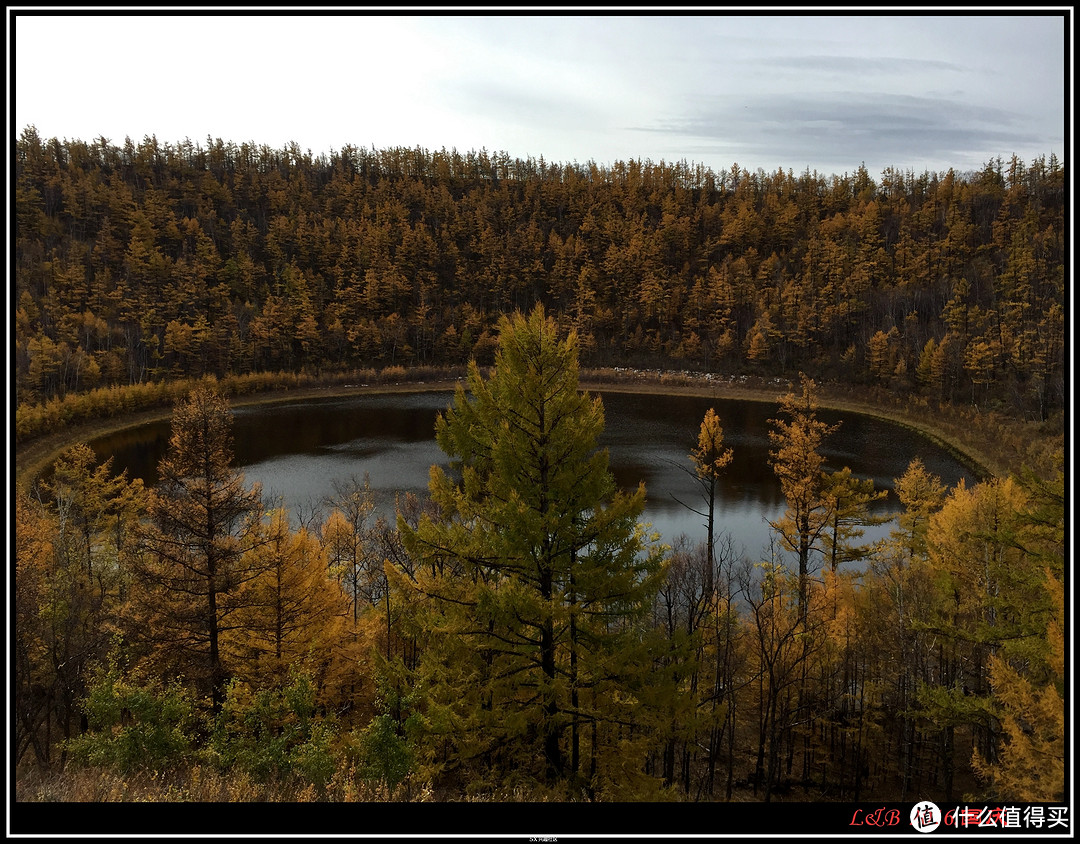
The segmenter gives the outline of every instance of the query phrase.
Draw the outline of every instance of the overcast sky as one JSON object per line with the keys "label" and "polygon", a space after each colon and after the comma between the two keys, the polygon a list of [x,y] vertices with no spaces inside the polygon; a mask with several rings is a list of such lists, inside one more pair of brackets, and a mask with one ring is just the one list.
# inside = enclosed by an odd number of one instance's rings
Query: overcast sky
{"label": "overcast sky", "polygon": [[1073,62],[1065,13],[1016,14],[802,16],[706,13],[523,16],[515,13],[368,16],[359,14],[235,13],[229,16],[53,13],[23,17],[15,6],[11,131],[16,135],[32,123],[44,138],[123,141],[155,134],[160,143],[211,138],[281,147],[293,141],[316,154],[356,146],[505,151],[513,157],[600,163],[637,159],[696,162],[710,167],[845,173],[864,163],[875,178],[888,166],[916,170],[977,169],[994,157],[1056,155],[1067,163],[1065,80]]}

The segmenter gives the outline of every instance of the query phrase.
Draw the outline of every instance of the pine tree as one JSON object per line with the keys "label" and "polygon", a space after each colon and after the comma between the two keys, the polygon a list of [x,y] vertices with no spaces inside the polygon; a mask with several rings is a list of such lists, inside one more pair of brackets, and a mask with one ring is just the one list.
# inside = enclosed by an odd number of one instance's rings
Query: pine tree
{"label": "pine tree", "polygon": [[632,718],[633,676],[643,661],[634,658],[637,636],[661,574],[658,555],[647,548],[638,520],[644,504],[644,486],[631,494],[616,491],[606,452],[595,446],[603,425],[602,400],[579,393],[576,335],[559,341],[555,324],[539,307],[529,315],[502,319],[494,373],[485,381],[475,363],[469,367],[469,395],[460,387],[451,408],[437,420],[436,440],[451,459],[450,473],[433,466],[429,491],[443,514],[437,520],[424,515],[415,529],[399,519],[404,546],[420,562],[412,578],[397,577],[394,582],[411,590],[430,632],[423,670],[431,694],[429,720],[444,722],[460,759],[474,758],[491,769],[555,783],[584,770],[583,744],[589,753],[589,773],[606,762],[625,766],[627,759],[601,759],[601,750]]}

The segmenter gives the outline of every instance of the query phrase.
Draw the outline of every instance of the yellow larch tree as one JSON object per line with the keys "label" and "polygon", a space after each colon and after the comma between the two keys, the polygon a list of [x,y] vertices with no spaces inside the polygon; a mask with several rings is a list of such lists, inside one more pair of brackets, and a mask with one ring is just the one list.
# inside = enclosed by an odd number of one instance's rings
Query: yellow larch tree
{"label": "yellow larch tree", "polygon": [[1004,736],[997,763],[990,763],[975,749],[972,762],[975,771],[987,782],[993,798],[1034,802],[1061,802],[1065,795],[1065,704],[1062,693],[1065,681],[1064,602],[1064,585],[1047,570],[1045,584],[1054,606],[1054,612],[1047,627],[1047,637],[1052,650],[1047,664],[1052,674],[1047,683],[1041,685],[1015,668],[1003,657],[994,654],[990,659],[990,680]]}
{"label": "yellow larch tree", "polygon": [[801,396],[790,392],[780,398],[779,417],[772,420],[770,462],[780,482],[787,506],[784,516],[769,523],[779,537],[784,548],[798,555],[798,593],[799,615],[804,621],[808,599],[811,551],[820,550],[819,542],[829,525],[832,504],[825,492],[824,458],[821,448],[825,438],[837,429],[839,425],[828,425],[817,417],[816,384],[804,374],[801,379]]}
{"label": "yellow larch tree", "polygon": [[279,508],[271,511],[259,528],[259,539],[248,553],[254,558],[247,563],[260,573],[243,589],[243,604],[234,615],[226,629],[225,640],[236,675],[244,677],[255,687],[285,685],[290,669],[300,668],[320,682],[331,662],[347,609],[347,599],[328,571],[325,555],[319,541],[304,528],[292,532],[285,510]]}

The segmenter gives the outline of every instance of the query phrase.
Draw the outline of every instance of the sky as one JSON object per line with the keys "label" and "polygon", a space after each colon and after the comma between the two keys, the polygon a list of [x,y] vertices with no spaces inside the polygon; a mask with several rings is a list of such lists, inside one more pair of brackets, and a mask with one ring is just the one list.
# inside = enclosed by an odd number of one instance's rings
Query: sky
{"label": "sky", "polygon": [[1046,7],[1045,12],[963,12],[956,15],[731,13],[726,10],[641,14],[636,9],[589,15],[486,10],[450,14],[262,11],[212,15],[178,8],[174,13],[51,11],[45,15],[21,14],[16,5],[8,48],[14,75],[9,87],[10,136],[33,124],[43,138],[91,141],[103,136],[115,145],[153,135],[162,143],[214,139],[282,148],[293,142],[319,156],[346,146],[505,151],[512,157],[606,165],[631,159],[701,164],[718,172],[737,164],[743,169],[844,174],[865,165],[873,178],[889,167],[916,171],[976,170],[995,158],[1056,156],[1068,163],[1066,77],[1072,79],[1071,7]]}

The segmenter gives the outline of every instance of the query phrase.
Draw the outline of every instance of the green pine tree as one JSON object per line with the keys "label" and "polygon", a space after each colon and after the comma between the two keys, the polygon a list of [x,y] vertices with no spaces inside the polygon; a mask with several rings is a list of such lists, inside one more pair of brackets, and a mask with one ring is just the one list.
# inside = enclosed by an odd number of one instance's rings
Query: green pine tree
{"label": "green pine tree", "polygon": [[560,341],[555,323],[539,307],[529,315],[502,319],[494,372],[486,381],[475,364],[470,367],[467,392],[460,387],[451,408],[436,422],[437,441],[452,461],[449,473],[433,466],[429,491],[441,510],[441,518],[423,517],[415,529],[398,520],[405,547],[420,562],[412,578],[395,577],[395,586],[411,590],[416,622],[430,630],[420,675],[429,692],[428,723],[451,742],[455,761],[473,761],[482,782],[484,768],[504,785],[509,773],[527,783],[563,784],[577,776],[586,788],[605,781],[604,768],[609,762],[621,769],[606,778],[626,786],[638,699],[635,685],[649,661],[635,652],[663,566],[638,521],[646,498],[643,484],[632,494],[617,491],[605,451],[596,444],[604,422],[602,401],[579,392],[576,334]]}

